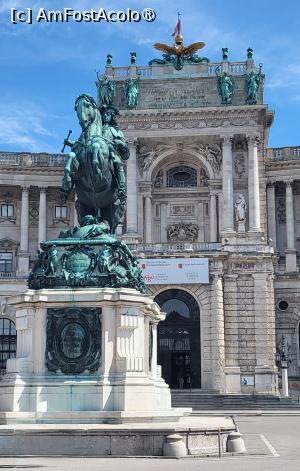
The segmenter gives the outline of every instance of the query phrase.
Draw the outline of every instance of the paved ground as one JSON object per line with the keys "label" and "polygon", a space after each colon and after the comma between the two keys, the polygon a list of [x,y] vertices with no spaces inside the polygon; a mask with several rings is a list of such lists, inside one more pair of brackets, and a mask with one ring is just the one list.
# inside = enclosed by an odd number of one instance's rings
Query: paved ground
{"label": "paved ground", "polygon": [[48,471],[86,471],[90,470],[113,471],[121,469],[123,471],[185,471],[188,465],[189,471],[252,471],[258,469],[265,471],[298,471],[300,467],[300,448],[299,444],[300,430],[300,417],[276,417],[237,417],[236,420],[244,437],[249,454],[246,456],[214,458],[195,458],[191,457],[183,460],[175,460],[160,458],[133,458],[129,459],[101,458],[66,458],[54,457],[50,458],[38,457],[14,458],[0,458],[0,469],[20,469]]}

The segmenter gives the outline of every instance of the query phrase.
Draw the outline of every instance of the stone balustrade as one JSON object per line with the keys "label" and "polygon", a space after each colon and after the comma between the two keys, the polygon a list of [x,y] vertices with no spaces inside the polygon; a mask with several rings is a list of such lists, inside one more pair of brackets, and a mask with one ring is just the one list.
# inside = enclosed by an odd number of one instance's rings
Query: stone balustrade
{"label": "stone balustrade", "polygon": [[37,153],[27,153],[5,152],[0,152],[0,166],[24,166],[31,167],[29,166],[49,167],[64,167],[66,162],[67,154],[59,154]]}
{"label": "stone balustrade", "polygon": [[300,159],[300,147],[298,146],[294,146],[292,147],[268,148],[267,151],[267,158],[270,160],[295,160]]}
{"label": "stone balustrade", "polygon": [[139,244],[127,244],[134,253],[138,252],[151,253],[162,253],[166,254],[180,252],[214,252],[222,250],[222,244],[217,242],[213,243],[198,242],[194,243],[189,243],[180,242],[176,243],[169,243]]}
{"label": "stone balustrade", "polygon": [[[131,74],[131,70],[130,66],[126,67],[111,67],[107,68],[106,73],[113,76],[114,80],[119,81],[123,81],[127,79]],[[239,62],[228,62],[228,70],[231,75],[245,75],[247,68],[247,64],[244,60]],[[216,75],[215,71],[217,68],[220,73],[223,71],[223,63],[221,62],[219,63],[208,63],[206,71],[201,70],[199,74],[203,77],[215,76]],[[153,66],[137,66],[135,72],[140,79],[148,79],[152,77],[152,72],[155,65]]]}

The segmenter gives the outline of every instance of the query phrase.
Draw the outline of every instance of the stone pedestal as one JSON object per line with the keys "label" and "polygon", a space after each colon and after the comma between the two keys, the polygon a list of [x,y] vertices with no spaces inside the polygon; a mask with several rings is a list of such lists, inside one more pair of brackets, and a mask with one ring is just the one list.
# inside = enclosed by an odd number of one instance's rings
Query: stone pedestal
{"label": "stone pedestal", "polygon": [[29,413],[31,421],[35,421],[38,414],[43,413],[43,421],[72,421],[72,413],[77,412],[76,420],[89,422],[94,413],[98,423],[104,422],[145,421],[166,420],[183,414],[171,409],[171,400],[169,388],[160,375],[160,369],[156,362],[156,326],[159,321],[164,319],[157,304],[149,297],[133,289],[92,288],[80,289],[54,289],[30,290],[12,299],[8,302],[16,308],[17,350],[17,357],[7,361],[8,373],[0,386],[1,410],[6,412]]}

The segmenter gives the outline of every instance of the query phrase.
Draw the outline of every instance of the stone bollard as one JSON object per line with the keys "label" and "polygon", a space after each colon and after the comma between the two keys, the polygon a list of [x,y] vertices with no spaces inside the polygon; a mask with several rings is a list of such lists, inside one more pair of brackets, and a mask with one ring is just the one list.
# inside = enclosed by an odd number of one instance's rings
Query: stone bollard
{"label": "stone bollard", "polygon": [[228,436],[226,446],[227,452],[232,453],[245,453],[246,451],[245,445],[241,433],[237,432],[230,432]]}
{"label": "stone bollard", "polygon": [[183,438],[181,435],[177,434],[172,434],[167,436],[166,435],[166,440],[163,446],[163,456],[178,458],[179,458],[183,457],[187,455],[187,451],[185,443],[183,442]]}

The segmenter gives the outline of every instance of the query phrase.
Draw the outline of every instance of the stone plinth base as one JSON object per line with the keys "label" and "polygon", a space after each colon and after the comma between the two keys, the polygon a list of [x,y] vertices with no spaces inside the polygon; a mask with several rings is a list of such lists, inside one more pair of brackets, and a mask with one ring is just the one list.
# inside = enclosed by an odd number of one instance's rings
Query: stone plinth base
{"label": "stone plinth base", "polygon": [[6,362],[8,373],[0,384],[0,410],[6,412],[43,414],[44,418],[64,414],[65,422],[71,421],[73,412],[88,412],[90,418],[94,412],[98,421],[120,421],[132,415],[134,420],[139,417],[146,421],[174,417],[175,421],[182,413],[174,412],[171,408],[171,397],[169,388],[161,376],[161,370],[157,363],[157,323],[165,318],[152,298],[133,289],[87,288],[85,289],[56,289],[30,290],[8,301],[16,308],[17,350],[17,357]]}
{"label": "stone plinth base", "polygon": [[130,425],[53,425],[38,424],[0,425],[0,455],[48,455],[83,456],[162,456],[166,437],[173,433],[180,434],[187,449],[187,453],[191,455],[214,455],[218,453],[218,430],[220,426],[221,436],[221,446],[222,452],[226,452],[226,443],[228,435],[235,430],[235,426],[231,418],[218,417],[214,418],[207,417],[195,418],[183,418],[175,427],[172,423],[158,424],[148,424],[138,423]]}

